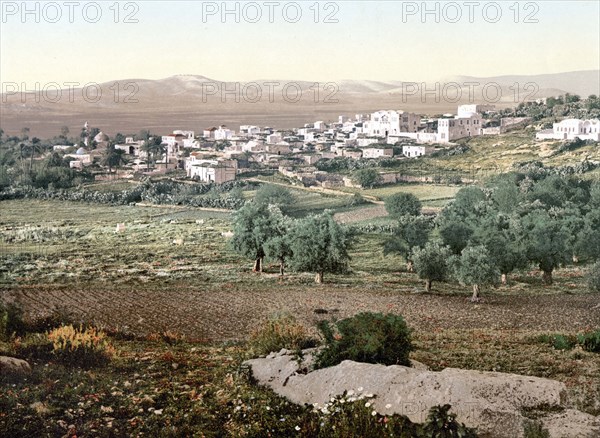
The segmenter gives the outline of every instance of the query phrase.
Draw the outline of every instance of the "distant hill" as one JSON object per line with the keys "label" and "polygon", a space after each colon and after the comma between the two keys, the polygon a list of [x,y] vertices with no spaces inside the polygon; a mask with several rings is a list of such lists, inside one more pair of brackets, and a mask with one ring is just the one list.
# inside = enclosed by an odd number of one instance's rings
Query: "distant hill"
{"label": "distant hill", "polygon": [[592,94],[600,95],[600,70],[589,70],[587,71],[579,71],[549,74],[533,75],[513,75],[482,78],[467,76],[458,76],[446,78],[442,82],[455,82],[462,83],[469,82],[490,83],[494,82],[507,87],[515,83],[522,85],[528,82],[536,83],[540,89],[553,89],[580,95],[584,98]]}
{"label": "distant hill", "polygon": [[[43,99],[36,103],[34,95],[16,95],[2,95],[0,126],[7,134],[17,134],[24,125],[30,127],[32,136],[45,137],[57,135],[63,125],[68,126],[72,132],[78,132],[85,121],[111,134],[118,132],[133,133],[145,128],[157,133],[166,133],[176,129],[192,129],[198,132],[205,127],[224,124],[235,128],[241,124],[269,125],[279,129],[292,128],[318,120],[331,121],[342,115],[372,112],[381,109],[399,109],[432,115],[456,111],[457,104],[468,103],[468,88],[461,88],[462,98],[458,101],[441,98],[437,103],[432,96],[424,98],[420,92],[404,95],[403,81],[340,80],[332,87],[325,89],[322,82],[318,91],[314,87],[315,82],[294,80],[259,80],[247,82],[223,82],[200,75],[177,75],[158,80],[140,79],[116,80],[100,84],[101,94],[99,99],[85,99],[82,90],[76,90],[72,103],[66,89],[56,103]],[[539,90],[531,99],[553,96],[570,92],[586,97],[590,94],[600,94],[600,70],[529,76],[504,76],[485,78],[462,76],[443,78],[439,85],[454,82],[463,85],[467,82],[477,82],[481,84],[496,83],[500,85],[501,95],[496,105],[500,107],[513,106],[530,93],[522,88],[528,81],[538,84]],[[480,86],[475,91],[475,103],[486,103]],[[517,97],[512,86],[516,81],[521,88]],[[264,82],[277,83],[271,90]],[[256,95],[256,83],[260,86],[260,96]],[[288,93],[284,96],[283,91],[286,86]],[[434,88],[430,82],[427,89]]]}

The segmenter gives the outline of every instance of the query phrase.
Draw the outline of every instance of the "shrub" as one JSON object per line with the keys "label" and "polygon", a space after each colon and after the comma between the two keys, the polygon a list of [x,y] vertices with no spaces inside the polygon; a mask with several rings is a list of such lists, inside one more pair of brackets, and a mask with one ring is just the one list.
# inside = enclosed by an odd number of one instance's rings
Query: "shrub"
{"label": "shrub", "polygon": [[600,292],[600,262],[597,262],[590,267],[587,272],[586,277],[587,283],[590,290],[594,292]]}
{"label": "shrub", "polygon": [[50,312],[35,316],[28,320],[26,325],[28,332],[37,333],[43,333],[59,327],[68,325],[74,323],[74,316],[66,307],[55,306]]}
{"label": "shrub", "polygon": [[600,330],[596,330],[596,331],[583,334],[578,337],[578,341],[584,350],[590,352],[600,353]]}
{"label": "shrub", "polygon": [[333,325],[325,320],[318,324],[326,346],[317,356],[316,368],[322,368],[338,364],[345,360],[390,365],[396,364],[410,366],[409,353],[413,349],[410,338],[410,332],[403,318],[399,315],[365,312],[337,322]]}
{"label": "shrub", "polygon": [[92,327],[84,328],[76,328],[70,325],[57,328],[53,330],[48,334],[48,339],[53,343],[53,355],[61,361],[72,365],[87,366],[103,365],[109,361],[114,354],[115,351],[104,333]]}
{"label": "shrub", "polygon": [[283,348],[296,351],[316,346],[316,342],[309,334],[307,330],[303,325],[299,324],[293,316],[287,315],[278,315],[267,320],[254,329],[250,336],[250,346],[254,354],[261,355],[268,354],[275,351],[279,351]]}
{"label": "shrub", "polygon": [[456,421],[456,414],[450,414],[451,405],[445,404],[447,405],[431,407],[427,419],[422,428],[422,436],[427,437],[443,438],[460,437],[468,438],[472,437],[476,437],[476,433],[472,430],[468,428],[463,424]]}
{"label": "shrub", "polygon": [[566,335],[560,334],[549,334],[547,335],[542,335],[537,338],[539,342],[548,344],[554,348],[558,350],[570,350],[574,348],[578,340],[573,336]]}
{"label": "shrub", "polygon": [[315,406],[315,411],[321,419],[318,432],[313,432],[315,436],[331,438],[366,437],[454,438],[473,438],[477,436],[474,430],[468,428],[463,424],[456,422],[454,413],[449,415],[450,405],[431,407],[426,422],[422,425],[413,423],[404,415],[383,415],[374,408],[371,398],[366,397],[360,393],[356,395],[352,390],[343,395],[332,398],[329,402],[322,406]]}
{"label": "shrub", "polygon": [[422,205],[419,199],[414,194],[401,192],[400,193],[396,193],[388,197],[385,201],[385,208],[391,217],[399,217],[408,215],[411,216],[417,216],[421,214]]}
{"label": "shrub", "polygon": [[524,438],[549,438],[550,436],[548,430],[544,428],[539,422],[533,421],[527,421],[524,425]]}
{"label": "shrub", "polygon": [[25,333],[25,325],[23,321],[23,313],[21,308],[17,305],[13,303],[4,304],[0,299],[0,339],[7,339],[13,335],[21,335]]}

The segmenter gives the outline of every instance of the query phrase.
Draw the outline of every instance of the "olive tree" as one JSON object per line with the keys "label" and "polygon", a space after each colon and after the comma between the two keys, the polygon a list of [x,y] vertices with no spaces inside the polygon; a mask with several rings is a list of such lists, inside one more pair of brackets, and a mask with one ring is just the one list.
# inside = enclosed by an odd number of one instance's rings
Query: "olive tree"
{"label": "olive tree", "polygon": [[347,271],[349,258],[348,251],[351,240],[349,231],[334,221],[332,214],[327,212],[321,215],[312,216],[296,222],[291,232],[291,242],[290,247],[293,254],[290,265],[297,271],[316,273],[315,282],[322,283],[325,272],[335,273]]}
{"label": "olive tree", "polygon": [[247,203],[234,214],[233,229],[233,237],[230,244],[234,251],[246,257],[252,258],[254,262],[253,272],[262,272],[263,266],[262,261],[266,254],[265,249],[265,245],[269,240],[281,235],[280,215],[277,208],[252,202]]}
{"label": "olive tree", "polygon": [[463,250],[460,256],[456,256],[452,264],[454,276],[460,283],[472,286],[473,290],[471,301],[475,302],[479,301],[480,290],[481,286],[493,284],[498,280],[499,272],[494,263],[494,261],[486,247],[482,245],[468,247]]}
{"label": "olive tree", "polygon": [[414,249],[424,247],[429,239],[429,235],[432,229],[432,220],[423,216],[402,216],[399,220],[398,225],[392,237],[385,241],[384,246],[384,255],[396,253],[404,257],[407,263],[407,271],[413,272],[413,262],[411,256]]}
{"label": "olive tree", "polygon": [[408,215],[413,216],[417,216],[421,214],[422,205],[419,199],[414,195],[410,193],[404,193],[396,193],[388,197],[385,201],[385,208],[389,215],[393,217],[400,217]]}
{"label": "olive tree", "polygon": [[449,273],[449,260],[451,256],[451,249],[436,242],[429,242],[422,248],[417,248],[413,250],[411,257],[413,261],[415,271],[421,279],[425,280],[425,288],[427,292],[431,291],[432,281],[445,281]]}

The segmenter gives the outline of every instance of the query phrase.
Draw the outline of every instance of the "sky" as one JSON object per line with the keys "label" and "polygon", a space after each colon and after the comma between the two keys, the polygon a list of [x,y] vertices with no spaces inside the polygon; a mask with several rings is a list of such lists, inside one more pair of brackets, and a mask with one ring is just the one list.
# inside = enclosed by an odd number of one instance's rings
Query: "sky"
{"label": "sky", "polygon": [[267,79],[311,80],[325,82],[347,79],[362,80],[430,81],[456,75],[484,77],[513,74],[538,74],[600,69],[600,0],[570,1],[499,1],[415,2],[406,1],[190,2],[184,1],[86,2],[30,2],[0,1],[0,82],[25,83],[27,88],[33,88],[33,84],[53,82],[100,83],[118,79],[159,79],[178,74],[193,74],[224,81],[245,81]]}

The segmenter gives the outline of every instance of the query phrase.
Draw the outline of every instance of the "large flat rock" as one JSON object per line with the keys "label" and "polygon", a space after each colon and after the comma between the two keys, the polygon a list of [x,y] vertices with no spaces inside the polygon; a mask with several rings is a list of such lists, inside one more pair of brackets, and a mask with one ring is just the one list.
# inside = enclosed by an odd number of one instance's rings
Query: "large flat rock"
{"label": "large flat rock", "polygon": [[[325,404],[334,396],[342,394],[346,391],[363,388],[365,393],[375,394],[374,406],[381,414],[403,414],[415,423],[424,423],[431,406],[450,404],[459,421],[470,427],[475,427],[482,436],[514,438],[523,436],[524,423],[532,416],[543,423],[553,437],[600,437],[600,418],[568,408],[564,383],[548,379],[496,372],[487,372],[447,368],[439,372],[401,366],[387,366],[345,361],[336,366],[303,374],[298,371],[307,365],[299,364],[296,358],[287,351],[246,362],[258,382],[269,387],[278,394],[297,404]],[[305,356],[310,362],[310,353]]]}

